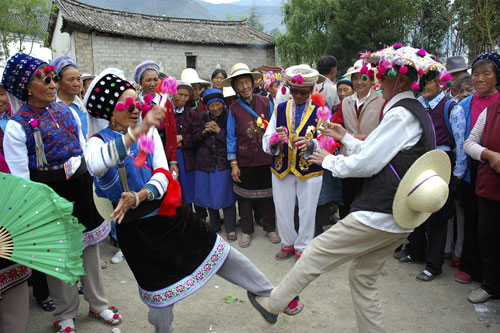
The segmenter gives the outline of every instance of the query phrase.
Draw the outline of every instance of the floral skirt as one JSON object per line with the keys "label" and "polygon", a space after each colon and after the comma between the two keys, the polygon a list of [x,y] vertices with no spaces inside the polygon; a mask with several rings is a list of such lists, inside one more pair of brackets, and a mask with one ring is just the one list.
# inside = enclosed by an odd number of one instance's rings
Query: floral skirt
{"label": "floral skirt", "polygon": [[117,225],[117,231],[118,243],[139,285],[139,293],[142,301],[147,305],[153,307],[164,307],[172,305],[197,291],[211,279],[222,265],[230,252],[230,246],[207,224],[200,219],[187,207],[181,207],[174,217],[155,216],[128,223]]}

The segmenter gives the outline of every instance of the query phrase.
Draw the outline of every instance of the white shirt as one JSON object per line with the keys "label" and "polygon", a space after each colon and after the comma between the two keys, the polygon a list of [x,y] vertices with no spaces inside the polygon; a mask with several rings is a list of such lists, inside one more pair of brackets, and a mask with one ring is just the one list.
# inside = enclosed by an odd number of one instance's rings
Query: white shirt
{"label": "white shirt", "polygon": [[337,87],[327,78],[325,78],[325,81],[320,84],[316,84],[316,89],[325,96],[325,100],[328,105],[332,108],[336,105],[340,104],[340,100],[338,96],[337,89]]}
{"label": "white shirt", "polygon": [[[363,142],[346,133],[341,143],[346,147],[346,156],[340,155],[328,155],[322,163],[322,167],[332,172],[333,176],[341,178],[352,177],[366,178],[377,174],[401,151],[409,149],[418,142],[423,132],[421,125],[416,117],[404,107],[390,108],[402,99],[409,98],[415,99],[413,92],[408,91],[396,95],[387,103],[383,110],[384,117],[378,126]],[[362,223],[375,229],[393,233],[408,233],[413,229],[403,229],[396,224],[392,214],[368,211],[358,211],[353,213],[354,217]]]}
{"label": "white shirt", "polygon": [[359,106],[364,104],[370,96],[371,92],[372,89],[370,88],[367,95],[363,98],[361,99],[360,100],[356,91],[353,95],[353,99],[355,100],[356,108],[357,110],[359,107]]}

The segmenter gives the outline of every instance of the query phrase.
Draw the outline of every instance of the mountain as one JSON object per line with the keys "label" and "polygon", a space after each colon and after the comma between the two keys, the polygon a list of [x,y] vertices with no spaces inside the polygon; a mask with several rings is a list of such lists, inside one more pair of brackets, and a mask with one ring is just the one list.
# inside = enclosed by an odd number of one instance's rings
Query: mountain
{"label": "mountain", "polygon": [[265,32],[270,33],[276,30],[284,31],[285,27],[281,25],[281,0],[263,0],[259,1],[249,0],[241,0],[228,4],[214,4],[201,0],[152,0],[143,2],[135,0],[77,0],[83,3],[97,7],[122,11],[161,16],[183,18],[189,18],[215,20],[227,20],[228,16],[232,16],[234,20],[239,20],[241,15],[249,16],[254,2],[256,5],[256,13],[260,21],[263,23]]}
{"label": "mountain", "polygon": [[199,2],[192,0],[154,0],[148,1],[126,0],[77,0],[83,3],[97,7],[122,11],[151,15],[184,18],[209,19],[218,19],[206,10]]}

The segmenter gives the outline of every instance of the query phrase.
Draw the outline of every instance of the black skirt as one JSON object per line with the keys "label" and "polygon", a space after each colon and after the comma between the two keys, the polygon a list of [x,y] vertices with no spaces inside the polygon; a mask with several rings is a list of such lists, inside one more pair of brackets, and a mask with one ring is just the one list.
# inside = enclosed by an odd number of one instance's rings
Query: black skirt
{"label": "black skirt", "polygon": [[[139,285],[141,297],[146,304],[155,307],[162,307],[170,305],[194,292],[213,276],[223,263],[230,249],[229,245],[222,240],[210,226],[194,214],[191,209],[185,206],[177,209],[177,215],[170,217],[157,215],[127,223],[117,224],[117,236],[119,245]],[[206,268],[203,275],[196,275],[200,267]],[[191,292],[186,292],[186,288],[191,288]],[[205,267],[207,262],[210,267]]]}
{"label": "black skirt", "polygon": [[264,165],[262,166],[240,167],[240,183],[233,182],[233,189],[238,198],[247,199],[255,199],[272,198],[272,179],[270,165]]}

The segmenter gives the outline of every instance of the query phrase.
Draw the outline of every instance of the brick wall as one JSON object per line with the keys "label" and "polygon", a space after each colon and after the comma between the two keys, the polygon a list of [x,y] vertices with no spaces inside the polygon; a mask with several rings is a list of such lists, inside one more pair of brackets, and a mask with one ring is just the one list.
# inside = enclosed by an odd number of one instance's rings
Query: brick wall
{"label": "brick wall", "polygon": [[[246,63],[250,68],[265,65],[274,66],[274,47],[264,48],[258,48],[227,46],[215,46],[195,45],[135,39],[127,39],[93,33],[89,39],[83,39],[75,38],[77,45],[76,51],[78,64],[82,69],[87,68],[87,61],[92,57],[93,63],[93,72],[97,74],[107,67],[114,67],[124,70],[126,76],[130,79],[136,66],[144,60],[150,59],[162,65],[163,72],[180,78],[180,74],[186,66],[186,54],[196,56],[196,68],[201,78],[209,79],[214,69],[218,65],[229,73],[233,64],[240,62]],[[84,44],[90,40],[92,45]],[[80,45],[86,49],[79,50]],[[81,33],[77,31],[76,38]],[[87,52],[92,51],[91,56]]]}
{"label": "brick wall", "polygon": [[93,36],[89,33],[78,31],[72,36],[74,40],[75,53],[76,59],[80,73],[94,73],[93,48],[92,37]]}

